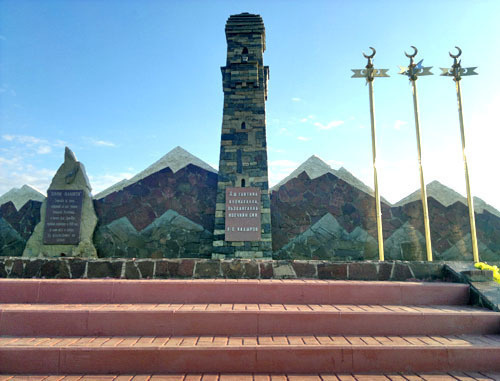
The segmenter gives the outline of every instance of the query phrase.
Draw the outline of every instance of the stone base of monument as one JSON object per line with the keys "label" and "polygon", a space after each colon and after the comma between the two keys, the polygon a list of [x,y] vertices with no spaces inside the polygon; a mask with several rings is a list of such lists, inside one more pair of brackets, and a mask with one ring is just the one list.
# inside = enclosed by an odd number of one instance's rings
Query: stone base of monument
{"label": "stone base of monument", "polygon": [[179,259],[129,258],[118,258],[88,259],[63,257],[55,258],[36,258],[0,257],[0,278],[68,278],[72,279],[89,278],[150,279],[178,278],[183,279],[215,278],[238,279],[318,279],[347,280],[397,281],[418,280],[424,281],[444,280],[447,276],[444,262],[369,261],[337,262],[328,261],[231,259],[223,260],[188,258]]}
{"label": "stone base of monument", "polygon": [[[135,375],[157,375],[171,373],[168,377],[154,376],[150,380],[212,379],[217,380],[274,380],[276,374],[288,374],[288,379],[315,380],[350,379],[437,379],[426,377],[435,372],[445,373],[441,379],[490,379],[500,373],[500,313],[469,306],[469,285],[443,282],[372,282],[317,280],[113,280],[26,280],[4,279],[0,281],[0,373],[21,378],[31,374],[58,375],[107,374],[130,380]],[[360,375],[368,372],[386,374],[386,378],[368,378]]]}

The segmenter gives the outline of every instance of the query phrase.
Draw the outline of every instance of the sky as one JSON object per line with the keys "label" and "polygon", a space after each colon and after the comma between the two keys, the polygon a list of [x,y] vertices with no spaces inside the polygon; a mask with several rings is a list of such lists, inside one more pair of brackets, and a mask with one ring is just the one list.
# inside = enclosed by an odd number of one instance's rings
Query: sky
{"label": "sky", "polygon": [[447,54],[458,45],[462,50],[462,67],[478,66],[477,75],[461,80],[468,159],[472,193],[500,210],[500,178],[497,167],[500,162],[500,99],[498,74],[500,65],[500,0],[412,1],[273,1],[76,0],[70,1],[0,0],[0,194],[29,183],[44,192],[64,157],[64,146],[69,146],[85,166],[95,194],[122,179],[133,176],[179,145],[214,167],[218,166],[223,104],[221,68],[226,62],[225,22],[230,15],[245,12],[261,14],[266,28],[265,64],[270,67],[266,113],[270,185],[277,183],[313,154],[337,169],[342,166],[373,188],[373,177],[368,89],[363,79],[351,79],[351,69],[361,69],[367,64],[361,53],[375,47],[374,67],[389,69],[390,78],[379,78],[374,81],[379,181],[381,195],[393,203],[420,188],[411,86],[406,76],[398,75],[399,67],[409,64],[404,52],[411,52],[411,44],[418,48],[417,60],[424,59],[423,66],[433,66],[433,76],[422,77],[417,81],[425,183],[437,180],[465,196],[465,185],[455,85],[451,77],[441,77],[439,67],[450,67],[454,61]]}

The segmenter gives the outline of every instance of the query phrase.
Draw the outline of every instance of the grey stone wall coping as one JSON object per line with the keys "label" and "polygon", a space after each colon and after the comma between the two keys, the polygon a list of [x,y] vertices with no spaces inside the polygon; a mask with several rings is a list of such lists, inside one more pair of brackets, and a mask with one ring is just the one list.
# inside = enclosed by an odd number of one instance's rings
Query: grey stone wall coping
{"label": "grey stone wall coping", "polygon": [[459,283],[470,284],[470,304],[486,308],[495,311],[500,312],[500,284],[493,281],[474,281],[464,273],[473,269],[475,269],[472,263],[451,262],[444,265],[444,269],[445,276],[454,282]]}
{"label": "grey stone wall coping", "polygon": [[211,278],[244,279],[314,279],[376,281],[442,281],[447,279],[444,262],[368,261],[335,262],[331,261],[307,260],[228,259],[199,259],[195,258],[163,259],[106,258],[100,259],[86,259],[66,257],[56,258],[34,258],[0,257],[0,278],[64,278],[69,279],[94,278],[141,279],[155,279],[182,278],[186,279]]}

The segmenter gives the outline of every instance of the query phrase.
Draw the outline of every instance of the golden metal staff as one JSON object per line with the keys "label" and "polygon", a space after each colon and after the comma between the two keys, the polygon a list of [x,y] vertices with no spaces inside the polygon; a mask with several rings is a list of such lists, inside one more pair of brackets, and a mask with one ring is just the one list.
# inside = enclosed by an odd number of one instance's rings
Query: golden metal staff
{"label": "golden metal staff", "polygon": [[473,257],[475,263],[479,262],[479,258],[477,240],[473,200],[470,189],[468,165],[467,162],[465,137],[463,117],[460,81],[462,76],[477,75],[477,74],[474,70],[478,67],[461,68],[461,61],[457,60],[462,55],[462,51],[458,46],[454,47],[458,50],[458,54],[454,55],[450,52],[449,55],[455,60],[451,68],[441,68],[442,72],[441,76],[452,76],[456,84],[458,106],[461,134],[462,150],[464,163],[467,197],[469,211]]}
{"label": "golden metal staff", "polygon": [[428,212],[426,188],[424,180],[423,170],[421,158],[421,141],[419,121],[418,105],[416,81],[419,76],[428,75],[433,75],[430,71],[431,67],[426,67],[422,66],[423,59],[416,64],[414,62],[414,58],[418,52],[417,47],[411,46],[414,50],[413,54],[404,53],[410,59],[410,63],[408,67],[400,67],[400,74],[407,75],[412,84],[413,94],[414,113],[416,132],[418,159],[420,175],[421,195],[422,203],[423,207],[424,225],[426,242],[427,260],[432,262],[432,248]]}
{"label": "golden metal staff", "polygon": [[372,60],[376,53],[375,48],[369,47],[372,51],[372,55],[366,55],[363,51],[363,56],[369,61],[364,69],[351,69],[354,73],[351,78],[365,78],[369,86],[370,117],[371,121],[372,147],[373,162],[375,195],[376,207],[376,215],[378,234],[379,258],[380,261],[384,261],[383,233],[382,226],[382,217],[378,184],[376,160],[376,144],[375,121],[375,117],[373,93],[373,81],[375,77],[390,77],[387,73],[388,69],[376,69],[373,67]]}

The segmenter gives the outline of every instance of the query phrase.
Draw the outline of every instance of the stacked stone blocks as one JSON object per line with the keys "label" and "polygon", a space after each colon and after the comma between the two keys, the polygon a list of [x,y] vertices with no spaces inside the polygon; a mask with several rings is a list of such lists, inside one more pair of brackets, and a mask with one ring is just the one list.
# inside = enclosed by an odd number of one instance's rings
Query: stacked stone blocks
{"label": "stacked stone blocks", "polygon": [[[219,171],[216,205],[213,258],[255,258],[272,256],[270,199],[268,181],[265,110],[265,102],[267,98],[267,82],[269,75],[269,68],[263,65],[263,53],[265,49],[265,31],[261,16],[244,13],[230,17],[226,25],[226,35],[228,48],[226,66],[221,68],[223,80],[224,102]],[[229,242],[225,241],[225,191],[227,187],[257,187],[261,189],[261,241]]]}

